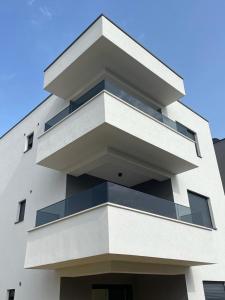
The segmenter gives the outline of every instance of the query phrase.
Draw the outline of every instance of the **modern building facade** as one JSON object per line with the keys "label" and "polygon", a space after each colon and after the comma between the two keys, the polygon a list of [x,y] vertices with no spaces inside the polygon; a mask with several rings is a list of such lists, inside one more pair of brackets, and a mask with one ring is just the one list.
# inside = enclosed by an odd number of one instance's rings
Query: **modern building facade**
{"label": "modern building facade", "polygon": [[0,198],[2,203],[0,234],[0,299],[33,300],[108,300],[141,300],[152,299],[182,300],[225,299],[224,285],[225,277],[225,228],[224,224],[225,200],[208,122],[179,101],[185,94],[183,79],[104,16],[99,16],[44,72],[44,88],[52,94],[0,139]]}

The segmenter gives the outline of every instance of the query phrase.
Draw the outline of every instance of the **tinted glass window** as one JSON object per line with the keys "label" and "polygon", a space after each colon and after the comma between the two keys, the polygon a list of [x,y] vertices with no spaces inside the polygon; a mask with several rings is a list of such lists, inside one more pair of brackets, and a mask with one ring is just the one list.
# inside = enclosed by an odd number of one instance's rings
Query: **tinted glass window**
{"label": "tinted glass window", "polygon": [[188,137],[195,142],[195,146],[197,155],[200,157],[201,157],[201,155],[198,141],[197,136],[197,134],[185,126],[178,122],[176,122],[177,130],[179,132],[183,134]]}
{"label": "tinted glass window", "polygon": [[26,138],[25,147],[24,153],[25,152],[26,152],[30,150],[31,148],[32,150],[33,144],[34,133],[29,134]]}
{"label": "tinted glass window", "polygon": [[33,144],[33,138],[34,134],[33,133],[29,135],[27,139],[28,139],[28,143],[27,150],[30,150],[32,148]]}
{"label": "tinted glass window", "polygon": [[206,300],[225,300],[225,293],[224,282],[205,282],[203,283],[204,287],[205,296]]}
{"label": "tinted glass window", "polygon": [[8,290],[8,300],[14,300],[15,294],[15,289],[12,289]]}
{"label": "tinted glass window", "polygon": [[192,192],[188,192],[188,194],[193,223],[196,224],[211,228],[212,228],[212,224],[210,212],[208,202],[208,198],[205,197],[194,193]]}
{"label": "tinted glass window", "polygon": [[22,200],[24,201],[19,202],[19,210],[17,223],[20,222],[22,222],[24,220],[25,210],[26,204],[26,200]]}
{"label": "tinted glass window", "polygon": [[92,300],[132,300],[132,287],[128,285],[94,285],[92,291]]}

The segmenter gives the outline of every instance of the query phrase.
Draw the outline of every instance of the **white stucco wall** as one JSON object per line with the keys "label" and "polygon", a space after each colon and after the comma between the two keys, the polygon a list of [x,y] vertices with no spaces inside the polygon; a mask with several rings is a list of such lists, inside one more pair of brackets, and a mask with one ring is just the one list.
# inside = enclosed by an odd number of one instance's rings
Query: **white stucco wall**
{"label": "white stucco wall", "polygon": [[215,154],[210,130],[208,123],[183,105],[177,102],[172,104],[167,107],[167,113],[169,117],[178,121],[197,133],[198,137],[199,145],[202,157],[199,164],[199,168],[177,175],[172,178],[172,182],[175,202],[183,204],[188,204],[188,199],[187,190],[189,190],[203,195],[209,198],[216,227],[214,234],[216,249],[216,253],[218,264],[207,266],[191,268],[186,274],[189,300],[205,300],[202,281],[225,281],[225,228],[224,224],[225,202],[224,194]]}
{"label": "white stucco wall", "polygon": [[[128,259],[128,261],[137,260],[142,263],[147,261],[154,263],[187,266],[215,263],[216,261],[215,253],[214,232],[210,229],[152,214],[111,204],[105,204],[98,207],[79,213],[70,216],[39,227],[30,231],[28,235],[25,264],[25,268],[47,268],[50,264],[52,269],[58,269],[62,264],[83,259],[83,263],[87,263],[89,258],[96,256],[107,254],[109,260],[113,260],[115,255],[120,256],[119,260]],[[175,238],[167,239],[174,234]],[[39,249],[38,254],[36,249]]]}
{"label": "white stucco wall", "polygon": [[[37,156],[37,162],[44,166],[51,167],[57,170],[71,170],[76,171],[80,163],[85,166],[87,162],[108,147],[126,153],[129,160],[129,155],[134,157],[138,160],[154,166],[166,173],[176,174],[197,167],[199,163],[199,159],[196,155],[195,145],[193,141],[176,131],[123,101],[119,98],[112,95],[106,92],[102,92],[86,103],[39,137]],[[76,156],[73,155],[76,151]]]}
{"label": "white stucco wall", "polygon": [[[184,84],[183,79],[153,55],[116,26],[108,19],[104,17],[100,17],[73,43],[45,70],[44,79],[44,88],[49,91],[61,97],[69,99],[75,91],[74,86],[82,77],[81,86],[85,82],[90,73],[94,70],[98,72],[102,69],[114,69],[116,65],[118,67],[116,72],[124,73],[124,78],[134,77],[141,67],[142,81],[135,83],[140,85],[143,80],[146,88],[149,84],[153,93],[154,89],[155,98],[159,97],[165,105],[174,101],[185,95]],[[131,75],[129,70],[130,66],[135,61],[136,66]],[[124,57],[129,57],[128,62],[126,59],[126,68],[121,66],[124,62]],[[102,48],[105,50],[100,57],[98,55]],[[75,84],[71,79],[76,77]],[[112,56],[111,51],[118,54]],[[78,84],[77,89],[81,88]],[[151,80],[145,81],[146,78]],[[82,60],[85,55],[84,62]],[[100,48],[97,47],[100,43]],[[158,87],[155,91],[156,85]]]}
{"label": "white stucco wall", "polygon": [[[63,199],[66,191],[66,175],[62,173],[36,165],[36,158],[37,136],[43,132],[44,123],[66,105],[65,101],[52,96],[28,116],[0,140],[0,199],[1,203],[0,232],[1,239],[0,246],[0,299],[5,299],[7,289],[16,288],[16,300],[48,300],[59,299],[59,278],[54,271],[24,270],[24,263],[27,235],[26,231],[34,226],[36,210]],[[187,189],[209,197],[217,229],[212,232],[215,245],[217,249],[215,253],[217,264],[208,266],[194,267],[186,271],[187,288],[189,300],[204,300],[202,281],[206,280],[225,281],[225,228],[224,224],[225,200],[214,151],[209,127],[207,122],[178,102],[167,107],[165,111],[169,117],[180,122],[197,133],[202,156],[198,168],[172,177],[173,190],[175,202],[185,205],[188,205]],[[27,199],[25,221],[19,224],[15,224],[18,204],[23,199]],[[34,147],[29,151],[23,154],[25,139],[24,134],[28,134],[34,131]]]}
{"label": "white stucco wall", "polygon": [[[0,284],[0,299],[6,300],[7,296],[7,289],[16,289],[16,293],[15,300],[22,300],[28,299],[39,300],[54,300],[59,299],[59,279],[54,272],[24,270],[24,263],[27,235],[27,230],[34,226],[35,222],[35,217],[37,209],[65,198],[66,179],[65,175],[50,169],[44,168],[35,164],[36,156],[37,136],[43,131],[44,121],[46,121],[54,114],[61,109],[65,104],[63,100],[52,96],[32,113],[28,116],[0,140],[0,201],[1,205],[0,216]],[[13,224],[16,220],[18,207],[18,202],[26,198],[26,209],[24,222]],[[26,153],[24,153],[25,138],[24,134],[29,134],[34,130],[34,144],[32,149]]]}

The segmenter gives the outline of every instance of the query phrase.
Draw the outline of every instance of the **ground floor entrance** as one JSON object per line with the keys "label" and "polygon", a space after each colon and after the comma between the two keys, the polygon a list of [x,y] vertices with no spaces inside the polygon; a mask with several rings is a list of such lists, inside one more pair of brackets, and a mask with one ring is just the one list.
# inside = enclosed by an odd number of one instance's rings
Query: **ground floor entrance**
{"label": "ground floor entrance", "polygon": [[98,284],[92,286],[92,300],[115,300],[113,299],[122,300],[132,300],[133,298],[132,286],[131,285],[115,284],[104,284],[102,285]]}
{"label": "ground floor entrance", "polygon": [[86,276],[81,277],[67,278],[61,278],[60,300],[133,300],[187,300],[187,293],[185,281],[185,277],[181,275],[154,275],[132,274],[104,274],[100,275]]}

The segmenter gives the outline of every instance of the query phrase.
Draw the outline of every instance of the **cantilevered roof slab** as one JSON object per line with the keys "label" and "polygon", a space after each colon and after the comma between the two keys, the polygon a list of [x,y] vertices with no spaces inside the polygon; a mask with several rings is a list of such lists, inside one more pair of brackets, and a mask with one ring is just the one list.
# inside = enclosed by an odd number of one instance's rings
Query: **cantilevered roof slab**
{"label": "cantilevered roof slab", "polygon": [[106,72],[110,72],[121,79],[145,93],[164,106],[180,99],[185,93],[183,79],[142,46],[134,40],[104,16],[101,16],[78,38],[45,70],[44,79],[44,88],[48,91],[64,99],[71,99],[73,95],[83,89],[88,85]]}

